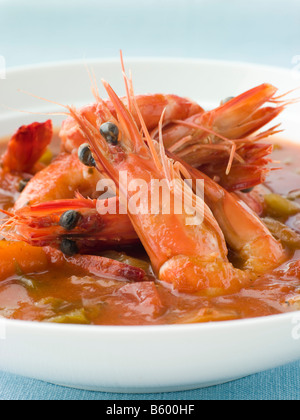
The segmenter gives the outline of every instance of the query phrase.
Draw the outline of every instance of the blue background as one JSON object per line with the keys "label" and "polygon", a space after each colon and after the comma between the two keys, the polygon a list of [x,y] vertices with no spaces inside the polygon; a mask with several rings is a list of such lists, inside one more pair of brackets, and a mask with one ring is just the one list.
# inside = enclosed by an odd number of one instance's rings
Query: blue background
{"label": "blue background", "polygon": [[[25,0],[0,0],[0,55],[4,57],[8,67],[60,60],[106,57],[117,57],[121,48],[126,56],[148,56],[209,58],[251,62],[293,68],[293,57],[300,56],[300,0],[195,0],[78,0]],[[0,400],[35,400],[39,399],[56,400],[117,400],[136,399],[151,400],[155,399],[196,400],[211,399],[216,400],[300,399],[300,362],[226,384],[201,390],[167,394],[129,395],[87,392],[60,387],[0,372]]]}
{"label": "blue background", "polygon": [[289,67],[293,56],[300,54],[300,2],[296,0],[169,0],[62,0],[0,0],[0,54],[6,58],[8,66],[37,63],[46,61],[118,56],[119,48],[123,49],[125,56],[177,56],[234,60],[285,66]]}

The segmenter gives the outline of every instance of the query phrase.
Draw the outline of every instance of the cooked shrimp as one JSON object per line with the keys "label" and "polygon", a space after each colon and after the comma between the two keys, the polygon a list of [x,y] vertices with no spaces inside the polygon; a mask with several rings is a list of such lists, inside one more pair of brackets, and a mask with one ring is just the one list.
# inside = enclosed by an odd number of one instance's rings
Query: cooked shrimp
{"label": "cooked shrimp", "polygon": [[95,193],[97,184],[101,177],[98,172],[93,168],[88,168],[80,162],[77,155],[62,153],[48,166],[36,174],[28,183],[15,204],[14,211],[27,206],[43,202],[63,199],[74,198],[76,190],[82,194],[82,195],[92,197],[92,194]]}
{"label": "cooked shrimp", "polygon": [[[1,229],[1,234],[9,240],[22,240],[33,246],[50,246],[61,249],[72,242],[76,250],[80,253],[84,253],[139,243],[139,239],[129,219],[124,210],[120,211],[118,197],[112,197],[107,200],[91,200],[80,197],[75,199],[54,201],[25,208],[16,211]],[[229,193],[204,174],[181,161],[181,164],[185,166],[193,180],[200,179],[205,180],[205,199],[213,213],[231,249],[235,251],[243,262],[243,267],[251,270],[257,274],[264,272],[275,267],[287,257],[281,246],[273,237],[257,215],[261,210],[261,206],[250,196],[241,193],[242,197]],[[249,207],[248,203],[252,206],[253,212]],[[179,159],[172,156],[175,161]],[[257,214],[253,214],[254,209]]]}
{"label": "cooked shrimp", "polygon": [[[175,95],[151,94],[147,95],[138,95],[135,99],[138,105],[148,129],[152,130],[157,127],[163,110],[165,109],[165,121],[171,121],[175,119],[183,120],[193,115],[202,113],[203,109],[195,102],[186,98],[179,97]],[[70,117],[63,122],[59,135],[62,141],[62,147],[64,151],[71,153],[77,150],[81,144],[85,142],[85,138],[82,134],[74,118]],[[97,103],[84,107],[79,110],[80,114],[93,125],[103,117],[102,103]],[[105,105],[110,111],[114,118],[116,115],[112,101],[106,101]],[[141,128],[139,119],[134,109],[132,109],[134,119],[137,125]],[[127,98],[121,98],[122,102],[128,107],[128,102]],[[106,122],[103,119],[102,123]]]}
{"label": "cooked shrimp", "polygon": [[[128,205],[129,218],[124,217],[124,226],[128,227],[130,221],[136,233],[131,230],[133,239],[139,237],[149,256],[154,270],[159,279],[173,284],[180,292],[202,292],[212,294],[231,292],[245,285],[251,277],[250,270],[257,275],[277,266],[286,258],[281,246],[253,213],[234,196],[228,193],[206,176],[184,164],[176,164],[165,155],[162,136],[159,145],[151,139],[135,99],[133,102],[145,136],[147,145],[130,113],[108,84],[104,83],[115,109],[114,116],[108,107],[102,102],[103,119],[92,123],[74,108],[70,108],[70,113],[91,146],[95,155],[95,164],[101,166],[116,183],[119,190],[124,196],[125,185],[119,175],[119,171],[126,171],[130,180],[141,178],[150,186],[153,180],[162,180],[166,177],[169,182],[169,191],[172,203],[169,215],[163,212],[164,203],[160,201],[160,213],[134,214]],[[29,221],[28,228],[32,230],[31,240],[41,246],[44,237],[50,238],[50,244],[58,245],[57,240],[67,240],[70,249],[66,248],[65,255],[78,253],[78,243],[72,239],[80,237],[82,228],[86,229],[83,234],[89,233],[90,226],[86,223],[95,221],[96,228],[93,232],[93,240],[101,240],[101,223],[95,212],[95,202],[74,200],[57,203],[49,203],[42,206],[36,206],[15,214],[16,233],[22,235],[21,225],[26,226],[24,220]],[[196,207],[196,214],[204,210],[204,221],[191,227],[186,224],[189,213],[185,208],[180,215],[175,210],[177,200],[182,200],[186,193],[178,194],[178,190],[184,190],[180,174],[184,167],[197,179],[201,178],[206,181],[205,194],[206,203],[195,196],[191,189],[188,193]],[[227,259],[227,249],[225,239],[244,261],[244,271],[235,268]],[[63,210],[69,211],[73,207],[83,209],[73,226],[62,226]],[[234,213],[237,217],[241,231],[232,223],[230,218]],[[127,192],[127,203],[133,197]],[[75,155],[65,155],[70,159],[74,159]],[[107,130],[107,120],[110,124],[110,131]],[[21,220],[23,216],[23,221],[20,225],[16,220]],[[49,214],[49,209],[54,210],[54,214]],[[112,142],[112,132],[115,136]],[[54,235],[51,239],[51,231]],[[34,214],[38,216],[36,220]]]}
{"label": "cooked shrimp", "polygon": [[[163,133],[165,147],[173,153],[194,167],[199,167],[203,172],[211,177],[215,177],[222,186],[231,191],[245,189],[252,187],[263,182],[268,172],[266,168],[268,161],[267,157],[272,151],[272,146],[268,144],[254,144],[258,141],[276,133],[277,126],[255,135],[254,134],[281,113],[284,109],[286,104],[278,101],[278,106],[275,96],[277,89],[269,84],[263,84],[240,95],[230,100],[213,110],[191,116],[184,121],[173,121],[173,124],[166,127]],[[269,102],[276,104],[276,106],[262,106]]]}
{"label": "cooked shrimp", "polygon": [[[275,94],[277,90],[273,85],[263,84],[234,98],[217,108],[206,112],[197,104],[189,100],[172,95],[154,95],[136,96],[135,99],[147,127],[155,138],[158,132],[157,128],[162,111],[165,109],[165,114],[163,136],[164,144],[167,149],[193,166],[200,167],[202,172],[218,180],[221,185],[232,191],[250,188],[263,182],[268,172],[266,168],[269,161],[267,157],[272,151],[272,146],[268,144],[253,144],[277,132],[277,126],[257,135],[252,135],[280,114],[286,105],[281,103],[276,106],[262,106],[268,102],[276,103]],[[85,140],[81,132],[73,118],[68,118],[63,124],[60,134],[65,150],[70,152],[79,147]],[[103,102],[85,107],[78,111],[92,124],[104,123]],[[139,129],[141,125],[135,109],[130,104],[130,100],[123,98],[122,102],[129,108]],[[116,117],[115,111],[110,100],[105,103],[112,116]]]}
{"label": "cooked shrimp", "polygon": [[282,112],[285,106],[284,104],[272,107],[261,107],[268,102],[276,103],[275,95],[278,89],[269,84],[263,84],[243,93],[236,97],[231,99],[215,109],[189,117],[184,121],[181,120],[173,121],[176,127],[172,127],[164,132],[164,141],[166,148],[170,149],[179,141],[189,135],[192,139],[191,143],[196,142],[205,144],[205,140],[209,140],[212,144],[226,141],[226,139],[233,140],[242,140],[254,133],[271,121]]}
{"label": "cooked shrimp", "polygon": [[78,198],[66,200],[57,200],[23,208],[12,213],[6,223],[1,226],[1,233],[6,239],[24,241],[33,246],[49,246],[57,248],[68,254],[80,253],[99,252],[100,250],[132,245],[140,242],[125,211],[120,211],[119,203],[116,197],[105,200],[94,200],[78,197]]}
{"label": "cooked shrimp", "polygon": [[[51,245],[59,248],[66,243],[70,246],[70,240],[77,252],[85,252],[92,249],[101,249],[120,244],[129,244],[136,243],[138,239],[128,216],[119,214],[117,199],[113,198],[106,202],[97,201],[99,206],[115,206],[115,211],[107,211],[106,217],[98,215],[96,200],[86,200],[81,198],[74,200],[55,201],[15,211],[13,218],[2,229],[4,236],[6,228],[10,227],[7,234],[7,239],[24,240],[32,245],[40,246]],[[250,269],[256,273],[264,272],[269,269],[275,267],[277,263],[284,260],[285,255],[281,246],[273,237],[261,221],[243,204],[235,197],[219,186],[205,175],[181,161],[182,165],[186,167],[193,178],[205,179],[205,188],[206,200],[225,236],[226,241],[232,249],[236,251],[245,262],[244,267]],[[61,220],[66,211],[78,216],[75,226],[68,227],[62,226]],[[70,161],[75,160],[78,166],[78,159],[73,155],[66,155]],[[233,214],[237,216],[233,223],[231,218]],[[173,160],[180,160],[172,155]]]}
{"label": "cooked shrimp", "polygon": [[205,200],[212,211],[223,233],[227,243],[237,254],[243,262],[243,268],[248,269],[257,274],[261,274],[266,272],[281,265],[288,257],[282,246],[272,235],[265,225],[260,219],[246,204],[235,195],[228,192],[204,174],[181,161],[181,164],[185,166],[193,180],[201,179],[205,181]]}
{"label": "cooked shrimp", "polygon": [[[119,175],[119,171],[127,171],[128,180],[142,179],[149,186],[148,195],[151,191],[150,184],[154,180],[168,179],[175,182],[175,187],[169,189],[171,199],[170,212],[165,215],[163,209],[164,203],[160,200],[160,210],[159,214],[132,212],[128,207],[128,214],[134,228],[146,250],[155,273],[160,280],[170,283],[178,290],[184,292],[201,292],[213,294],[220,294],[240,288],[249,280],[248,273],[235,269],[227,258],[227,250],[225,240],[222,232],[210,210],[201,199],[200,203],[191,190],[188,192],[196,206],[196,214],[204,209],[204,221],[193,226],[187,226],[186,221],[190,214],[185,208],[180,215],[175,210],[176,204],[183,199],[178,197],[178,191],[182,191],[184,183],[176,172],[172,163],[164,154],[162,144],[158,154],[154,141],[150,137],[141,115],[139,117],[148,142],[147,146],[132,117],[122,102],[108,84],[103,83],[114,106],[117,118],[112,115],[107,107],[105,110],[105,119],[116,125],[120,133],[116,146],[106,141],[104,136],[100,134],[101,124],[92,124],[88,121],[74,108],[69,108],[71,115],[77,122],[92,148],[97,162],[99,161],[108,174],[116,183],[121,194],[125,195],[123,180]],[[127,192],[127,205],[134,194]]]}

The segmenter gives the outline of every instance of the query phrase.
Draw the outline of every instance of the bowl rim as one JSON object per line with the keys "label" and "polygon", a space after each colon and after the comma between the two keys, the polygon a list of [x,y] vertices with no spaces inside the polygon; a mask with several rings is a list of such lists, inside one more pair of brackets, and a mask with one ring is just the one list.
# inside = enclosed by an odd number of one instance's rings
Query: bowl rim
{"label": "bowl rim", "polygon": [[2,322],[4,329],[11,329],[16,328],[40,330],[46,331],[50,333],[63,332],[74,332],[90,334],[108,333],[123,333],[140,334],[144,332],[148,335],[149,333],[154,334],[159,333],[163,334],[167,332],[184,332],[188,333],[192,331],[203,332],[209,331],[214,332],[237,329],[256,327],[269,327],[276,326],[281,322],[286,322],[290,321],[291,327],[295,324],[300,322],[300,310],[291,312],[266,316],[233,320],[221,321],[216,321],[204,323],[171,324],[147,325],[91,325],[69,324],[58,324],[43,322],[12,319],[0,318],[0,327]]}
{"label": "bowl rim", "polygon": [[[169,64],[180,63],[195,65],[220,65],[228,67],[234,66],[235,68],[244,69],[256,68],[258,70],[272,71],[289,73],[292,70],[288,67],[278,66],[274,66],[263,64],[257,64],[252,62],[233,60],[210,59],[206,58],[195,58],[171,56],[167,57],[153,56],[133,56],[125,56],[125,67],[127,62],[131,64],[156,63],[160,64],[165,63]],[[105,64],[116,64],[120,65],[120,58],[110,56],[100,58],[94,57],[86,59],[74,59],[54,61],[47,61],[40,63],[21,65],[8,66],[6,70],[6,74],[14,73],[33,70],[39,70],[56,69],[60,67],[75,66],[82,66],[94,64],[98,65]]]}

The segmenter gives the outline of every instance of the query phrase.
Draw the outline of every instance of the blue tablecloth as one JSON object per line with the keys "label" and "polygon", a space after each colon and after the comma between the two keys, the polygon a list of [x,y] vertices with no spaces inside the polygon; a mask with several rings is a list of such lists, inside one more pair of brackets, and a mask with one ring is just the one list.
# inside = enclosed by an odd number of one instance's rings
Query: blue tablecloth
{"label": "blue tablecloth", "polygon": [[283,367],[247,377],[233,382],[208,388],[183,392],[152,394],[118,394],[94,392],[71,389],[49,384],[42,382],[0,372],[0,400],[92,400],[141,400],[145,401],[150,400],[176,400],[180,401],[187,400],[300,400],[300,362]]}
{"label": "blue tablecloth", "polygon": [[[120,47],[126,56],[173,56],[221,59],[268,64],[292,68],[300,56],[300,2],[296,0],[253,0],[249,2],[238,0],[149,0],[145,1],[131,0],[25,0],[0,0],[0,56],[4,57],[7,67],[60,60],[105,57],[117,57]],[[101,400],[123,400],[127,399],[158,400],[252,399],[300,399],[300,362],[286,366],[227,384],[200,390],[167,394],[140,395],[96,393],[68,389],[0,372],[0,400],[33,400],[37,399],[56,400],[74,399]]]}

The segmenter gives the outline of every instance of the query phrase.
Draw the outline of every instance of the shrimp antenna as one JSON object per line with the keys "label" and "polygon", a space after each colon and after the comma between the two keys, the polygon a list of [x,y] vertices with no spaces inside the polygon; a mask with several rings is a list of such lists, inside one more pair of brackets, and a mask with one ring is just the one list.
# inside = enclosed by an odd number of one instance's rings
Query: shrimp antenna
{"label": "shrimp antenna", "polygon": [[96,100],[97,104],[100,104],[103,108],[104,109],[109,112],[109,110],[106,103],[105,102],[101,97],[99,91],[99,86],[98,86],[96,77],[95,73],[94,68],[89,69],[88,65],[89,64],[85,63],[85,67],[89,77],[89,79],[91,83],[91,90],[93,95]]}
{"label": "shrimp antenna", "polygon": [[169,171],[167,166],[168,164],[168,159],[166,155],[163,140],[163,131],[162,133],[163,127],[163,121],[165,116],[166,110],[166,108],[164,108],[159,123],[159,144],[160,152],[162,163],[163,168],[166,179],[168,179],[169,182],[171,182],[171,180],[170,171]]}
{"label": "shrimp antenna", "polygon": [[[76,116],[75,107],[73,106],[64,105],[58,102],[41,97],[26,91],[20,90],[19,91],[37,99],[42,100],[49,103],[57,105],[67,110],[69,112],[63,113],[46,113],[44,114],[40,113],[40,115],[60,115],[69,116],[73,117],[78,123]],[[103,100],[99,97],[96,99],[106,108],[104,109],[108,110],[107,106]]]}
{"label": "shrimp antenna", "polygon": [[94,84],[94,90],[93,92],[97,99],[100,98],[99,89],[97,82],[96,76],[95,73],[94,68],[92,68],[92,73]]}
{"label": "shrimp antenna", "polygon": [[283,94],[276,97],[270,99],[269,102],[272,103],[279,104],[283,104],[283,106],[287,106],[292,104],[297,103],[300,101],[300,98],[296,98],[288,100],[280,100],[286,97],[288,95],[300,89],[300,86],[287,92]]}
{"label": "shrimp antenna", "polygon": [[[37,115],[54,116],[68,116],[69,114],[70,113],[58,112],[45,112],[27,111],[7,106],[8,105],[1,104],[1,108],[2,107],[6,109],[22,113],[29,114]],[[18,89],[18,92],[25,94],[32,97],[52,104],[57,105],[65,109],[69,109],[68,107],[64,105],[54,101],[50,100],[47,99],[21,89]]]}
{"label": "shrimp antenna", "polygon": [[53,116],[69,116],[69,114],[68,113],[58,112],[45,112],[29,111],[21,110],[16,108],[10,107],[6,105],[2,104],[0,104],[1,107],[6,109],[9,110],[26,114],[34,115]]}
{"label": "shrimp antenna", "polygon": [[132,79],[128,80],[128,78],[126,74],[122,50],[120,50],[120,56],[122,72],[124,80],[127,98],[128,104],[128,108],[130,113],[132,113],[133,106],[131,98],[131,94],[129,94],[133,92],[130,92],[129,85],[132,87]]}
{"label": "shrimp antenna", "polygon": [[19,92],[40,100],[56,105],[65,109],[69,109],[68,106],[67,106],[55,101],[41,97],[30,92],[20,89],[18,89]]}
{"label": "shrimp antenna", "polygon": [[97,102],[100,102],[101,100],[99,92],[99,88],[97,82],[95,72],[93,68],[89,69],[88,65],[85,61],[85,67],[88,74],[89,79],[91,83],[91,87],[92,93],[95,98]]}
{"label": "shrimp antenna", "polygon": [[150,135],[147,127],[144,120],[135,98],[134,96],[133,98],[133,102],[139,119],[142,127],[143,132],[146,138],[147,143],[156,166],[159,171],[163,170],[159,157],[155,148],[154,142]]}
{"label": "shrimp antenna", "polygon": [[140,122],[142,130],[145,136],[147,143],[156,166],[159,171],[163,170],[159,157],[155,148],[153,139],[151,137],[140,110],[135,97],[132,79],[132,77],[128,78],[125,73],[126,82],[129,89],[128,90],[128,94],[130,95],[131,101],[133,104]]}
{"label": "shrimp antenna", "polygon": [[[234,159],[235,158],[239,160],[239,157],[236,152],[237,147],[236,146],[235,141],[231,140],[226,137],[225,137],[211,129],[208,128],[200,124],[185,121],[177,120],[172,121],[176,124],[178,124],[197,129],[200,129],[210,134],[219,138],[229,145],[231,145],[229,156],[229,160],[226,171],[226,176],[230,173]],[[242,140],[245,142],[245,139]]]}
{"label": "shrimp antenna", "polygon": [[[7,211],[3,209],[0,209],[0,213],[1,213],[10,217],[13,217],[14,215],[14,213]],[[3,222],[3,219],[2,220]]]}

